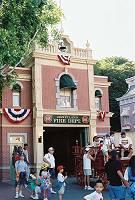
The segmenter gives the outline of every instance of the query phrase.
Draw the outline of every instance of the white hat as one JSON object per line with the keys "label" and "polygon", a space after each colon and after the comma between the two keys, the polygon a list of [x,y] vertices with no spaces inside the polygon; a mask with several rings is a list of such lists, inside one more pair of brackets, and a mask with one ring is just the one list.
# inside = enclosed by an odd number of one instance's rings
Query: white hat
{"label": "white hat", "polygon": [[89,151],[90,149],[91,148],[87,147],[86,146],[85,151]]}
{"label": "white hat", "polygon": [[54,151],[54,149],[55,148],[52,147],[48,148],[48,151]]}

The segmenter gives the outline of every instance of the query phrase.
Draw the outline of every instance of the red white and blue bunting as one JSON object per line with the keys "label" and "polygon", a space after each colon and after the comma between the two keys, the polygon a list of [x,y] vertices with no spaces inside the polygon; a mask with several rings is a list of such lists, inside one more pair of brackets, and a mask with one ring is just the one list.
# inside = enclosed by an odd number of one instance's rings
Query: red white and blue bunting
{"label": "red white and blue bunting", "polygon": [[14,123],[21,122],[27,118],[30,112],[30,109],[26,109],[18,108],[20,109],[8,108],[4,108],[3,110],[5,115],[9,121]]}
{"label": "red white and blue bunting", "polygon": [[61,55],[58,55],[59,60],[64,64],[66,65],[70,65],[70,56],[66,55],[59,54]]}
{"label": "red white and blue bunting", "polygon": [[104,111],[100,111],[99,114],[99,118],[103,121],[104,121],[106,114],[106,112]]}

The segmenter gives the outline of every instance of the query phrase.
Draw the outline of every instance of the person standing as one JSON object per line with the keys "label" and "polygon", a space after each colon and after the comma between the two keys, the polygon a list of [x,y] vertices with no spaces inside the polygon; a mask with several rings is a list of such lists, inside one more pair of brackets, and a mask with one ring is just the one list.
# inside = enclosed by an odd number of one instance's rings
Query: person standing
{"label": "person standing", "polygon": [[130,159],[133,153],[132,145],[132,141],[130,137],[127,137],[125,132],[121,132],[121,137],[119,143],[121,151],[121,156],[123,159],[124,155],[125,155],[129,157]]}
{"label": "person standing", "polygon": [[124,176],[124,177],[129,183],[129,187],[126,192],[126,197],[129,199],[135,199],[135,155],[133,155],[130,160],[129,163],[129,165],[125,171]]}
{"label": "person standing", "polygon": [[65,184],[66,186],[65,181],[67,178],[68,177],[63,175],[64,169],[65,168],[61,165],[57,167],[58,174],[57,177],[58,193],[58,200],[62,200],[62,196],[64,195],[65,189]]}
{"label": "person standing", "polygon": [[83,159],[83,166],[84,176],[84,180],[85,188],[83,189],[93,190],[92,186],[91,188],[90,185],[90,176],[92,175],[91,164],[91,160],[95,161],[95,158],[90,155],[90,148],[86,147],[84,152]]}
{"label": "person standing", "polygon": [[25,159],[25,160],[27,163],[28,164],[29,164],[29,160],[28,149],[28,144],[24,144],[23,152]]}
{"label": "person standing", "polygon": [[16,177],[16,194],[15,199],[18,199],[20,197],[24,198],[24,195],[22,193],[22,187],[26,184],[27,170],[27,164],[24,160],[24,158],[23,153],[20,157],[20,160],[16,161],[15,165]]}
{"label": "person standing", "polygon": [[[49,164],[49,171],[51,178],[51,182],[53,185],[53,180],[55,177],[55,160],[54,153],[54,149],[55,148],[51,147],[48,149],[48,153],[46,154],[45,155],[43,159],[43,161]],[[52,186],[50,190],[51,190],[51,193],[55,194],[56,193],[52,188]]]}
{"label": "person standing", "polygon": [[127,187],[129,186],[128,181],[125,180],[122,173],[121,164],[119,159],[118,158],[118,153],[114,150],[110,152],[110,158],[106,164],[105,165],[105,171],[107,175],[107,178],[109,182],[109,184],[108,186],[110,199],[115,199],[124,200],[125,198],[125,188],[121,185],[123,184]]}

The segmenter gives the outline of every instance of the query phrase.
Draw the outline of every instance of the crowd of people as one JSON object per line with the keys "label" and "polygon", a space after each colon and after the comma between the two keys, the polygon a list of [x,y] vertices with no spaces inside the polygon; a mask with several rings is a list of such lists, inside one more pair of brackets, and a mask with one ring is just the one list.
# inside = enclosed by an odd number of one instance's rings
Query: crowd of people
{"label": "crowd of people", "polygon": [[[31,174],[30,171],[30,165],[28,153],[28,144],[24,144],[24,148],[15,146],[13,151],[12,158],[12,163],[15,169],[16,183],[16,192],[15,199],[17,199],[20,197],[24,198],[23,192],[23,188],[25,188],[29,187],[29,188],[31,192],[30,198],[32,199],[49,200],[51,196],[51,194],[56,194],[56,192],[52,189],[53,183],[54,178],[55,180],[55,163],[54,150],[53,146],[48,149],[48,153],[43,157],[43,162],[38,176],[37,173],[34,169],[31,169]],[[65,168],[61,165],[57,167],[57,186],[58,200],[61,200],[65,190],[65,180],[67,179],[67,175],[65,176],[63,175],[64,169]]]}
{"label": "crowd of people", "polygon": [[[98,154],[102,154],[103,162],[101,162],[101,156],[99,161],[97,158],[99,170],[103,167],[99,164],[103,164],[104,175],[105,173],[108,181],[108,184],[107,189],[108,187],[109,195],[111,200],[123,200],[127,198],[130,199],[135,199],[135,158],[134,154],[132,157],[133,152],[132,141],[130,137],[127,137],[125,132],[122,132],[120,138],[119,145],[116,145],[114,134],[112,131],[111,133],[106,135],[105,138],[101,138],[96,136],[93,139],[93,144],[90,145],[90,144],[85,147],[83,158],[83,162],[84,182],[85,186],[84,189],[90,190],[94,190],[94,188],[90,187],[90,178],[92,174],[92,161],[95,165],[95,172],[96,170],[96,159],[98,156]],[[102,200],[103,198],[102,194],[103,186],[102,178],[104,179],[104,177],[102,177],[98,176],[100,174],[97,174],[97,177],[99,179],[96,183],[95,188],[96,191],[84,197],[85,200]],[[125,157],[130,160],[129,161],[129,165],[126,170],[124,174],[124,172],[122,168],[121,161]]]}
{"label": "crowd of people", "polygon": [[[102,177],[98,176],[98,169],[96,174],[97,180],[94,188],[90,186],[90,178],[92,174],[92,162],[96,168],[97,165],[99,167],[99,172],[102,168],[100,164],[102,163],[105,174],[106,173],[108,181],[108,187],[110,198],[112,200],[120,199],[123,200],[127,197],[135,199],[135,156],[132,156],[133,152],[132,143],[131,138],[127,137],[125,132],[121,132],[121,137],[119,142],[119,146],[116,145],[115,140],[114,133],[112,132],[108,134],[103,138],[95,136],[91,145],[89,144],[85,147],[83,157],[84,186],[85,190],[96,190],[88,195],[84,196],[84,200],[103,200],[102,191],[104,188]],[[67,175],[63,176],[64,169],[63,165],[57,166],[57,183],[54,187],[58,189],[55,192],[53,188],[54,184],[54,180],[56,176],[55,171],[56,167],[55,165],[54,148],[52,147],[49,148],[47,153],[44,155],[43,160],[39,174],[34,170],[30,169],[30,165],[28,149],[28,144],[24,144],[23,149],[21,146],[17,147],[15,146],[13,153],[12,160],[15,171],[16,177],[16,192],[15,199],[18,199],[20,197],[24,198],[23,191],[23,187],[28,188],[29,186],[31,192],[30,197],[33,199],[48,200],[51,198],[51,194],[55,194],[57,192],[58,196],[58,200],[62,200],[63,195],[65,191],[65,180],[67,179]],[[130,159],[129,165],[126,170],[124,175],[121,166],[121,159],[125,156]],[[98,160],[98,155],[102,155],[103,161],[100,156]]]}

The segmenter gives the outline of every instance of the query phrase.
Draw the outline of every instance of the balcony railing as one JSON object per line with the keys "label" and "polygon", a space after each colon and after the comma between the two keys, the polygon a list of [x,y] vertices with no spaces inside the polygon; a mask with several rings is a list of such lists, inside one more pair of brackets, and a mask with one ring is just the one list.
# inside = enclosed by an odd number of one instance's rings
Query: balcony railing
{"label": "balcony railing", "polygon": [[[67,55],[69,55],[74,58],[88,59],[92,59],[92,50],[88,48],[82,49],[84,48],[76,48],[74,47],[72,48],[70,53],[68,52],[67,51]],[[49,54],[54,55],[58,55],[60,52],[58,48],[58,45],[56,44],[50,44],[45,48],[43,48],[36,44],[34,48],[34,50],[35,52]],[[33,52],[33,47],[32,50]]]}

